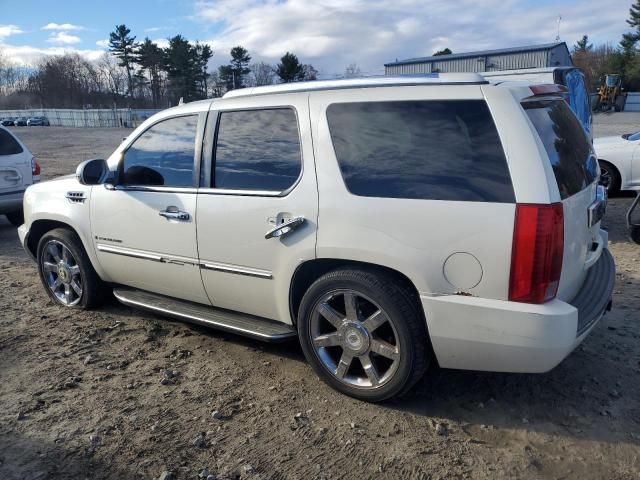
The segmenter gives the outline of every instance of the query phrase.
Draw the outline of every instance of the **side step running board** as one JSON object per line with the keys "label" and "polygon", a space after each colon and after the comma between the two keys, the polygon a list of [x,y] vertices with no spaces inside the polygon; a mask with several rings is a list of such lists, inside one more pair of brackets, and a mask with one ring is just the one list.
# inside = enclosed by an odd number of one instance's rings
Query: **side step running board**
{"label": "side step running board", "polygon": [[124,287],[116,287],[113,291],[115,297],[122,303],[128,306],[151,311],[195,323],[268,342],[277,342],[296,337],[296,331],[292,326],[279,322],[254,316],[207,306],[140,290]]}

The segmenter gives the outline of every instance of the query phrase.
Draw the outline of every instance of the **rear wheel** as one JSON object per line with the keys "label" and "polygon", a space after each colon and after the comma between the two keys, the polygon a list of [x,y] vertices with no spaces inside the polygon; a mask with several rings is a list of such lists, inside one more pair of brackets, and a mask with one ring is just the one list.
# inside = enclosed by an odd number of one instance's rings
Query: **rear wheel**
{"label": "rear wheel", "polygon": [[71,230],[60,228],[47,232],[39,241],[37,255],[39,274],[46,291],[55,302],[66,307],[89,309],[98,305],[102,301],[104,285],[93,268],[90,261],[78,236]]}
{"label": "rear wheel", "polygon": [[338,391],[359,399],[374,402],[384,400],[407,391],[422,377],[428,365],[428,341],[424,319],[409,291],[401,286],[392,278],[367,270],[343,269],[327,273],[312,285],[302,299],[298,320],[298,326],[302,348],[308,361],[316,373],[327,383]]}
{"label": "rear wheel", "polygon": [[616,194],[620,192],[621,182],[621,178],[619,173],[615,167],[608,162],[600,160],[599,163],[601,173],[600,180],[600,184],[606,188],[608,194],[612,195]]}
{"label": "rear wheel", "polygon": [[6,217],[11,224],[15,226],[19,226],[23,224],[24,220],[23,212],[24,211],[20,210],[19,211],[8,213],[7,212]]}

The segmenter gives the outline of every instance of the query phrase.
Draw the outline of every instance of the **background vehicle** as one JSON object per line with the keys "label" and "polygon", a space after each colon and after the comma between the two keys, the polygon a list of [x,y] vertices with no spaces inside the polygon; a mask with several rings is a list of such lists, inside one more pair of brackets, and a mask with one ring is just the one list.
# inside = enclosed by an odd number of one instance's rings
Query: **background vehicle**
{"label": "background vehicle", "polygon": [[0,125],[5,126],[14,126],[15,124],[15,122],[13,118],[5,118],[0,121]]}
{"label": "background vehicle", "polygon": [[12,224],[18,226],[23,223],[23,197],[25,189],[30,185],[39,181],[40,166],[26,146],[6,128],[0,127],[0,214],[4,214]]}
{"label": "background vehicle", "polygon": [[442,368],[542,373],[554,367],[580,343],[609,308],[616,270],[600,222],[605,206],[604,188],[597,185],[598,165],[585,131],[566,103],[562,86],[491,85],[477,74],[444,74],[425,77],[392,77],[312,82],[234,90],[222,99],[181,105],[153,116],[126,138],[108,160],[94,159],[80,164],[76,175],[33,187],[25,193],[25,224],[18,229],[21,242],[36,260],[45,291],[57,304],[88,309],[98,304],[106,283],[115,285],[114,295],[125,304],[269,341],[298,337],[312,369],[336,390],[364,400],[380,401],[406,391],[422,376],[434,354]]}
{"label": "background vehicle", "polygon": [[32,117],[27,120],[27,125],[30,126],[50,126],[50,122],[49,121],[46,117],[42,116],[37,116],[39,117]]}
{"label": "background vehicle", "polygon": [[14,121],[14,125],[17,126],[27,126],[27,118],[25,117],[17,117]]}
{"label": "background vehicle", "polygon": [[562,85],[566,87],[568,91],[568,98],[571,109],[576,115],[587,132],[590,138],[593,138],[592,127],[592,111],[589,98],[589,94],[585,84],[584,74],[578,67],[550,67],[548,68],[522,69],[518,70],[484,72],[480,74],[492,82],[507,81],[526,81],[535,84],[553,84]]}
{"label": "background vehicle", "polygon": [[602,137],[594,140],[594,145],[601,171],[601,184],[605,186],[610,194],[614,194],[622,190],[636,190],[640,189],[640,132],[629,134],[617,136]]}
{"label": "background vehicle", "polygon": [[598,89],[598,103],[595,108],[601,111],[608,111],[614,109],[617,113],[623,110],[626,98],[625,94],[622,93],[622,77],[618,74],[607,74],[602,84]]}

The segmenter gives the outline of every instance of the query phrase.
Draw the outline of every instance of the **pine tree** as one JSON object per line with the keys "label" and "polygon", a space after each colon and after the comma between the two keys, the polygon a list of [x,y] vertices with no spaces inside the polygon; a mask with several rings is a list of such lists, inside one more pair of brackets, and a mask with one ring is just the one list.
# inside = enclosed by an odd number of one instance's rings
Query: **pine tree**
{"label": "pine tree", "polygon": [[110,33],[109,46],[109,51],[113,53],[119,60],[119,65],[125,68],[127,73],[128,85],[128,94],[132,97],[134,88],[133,75],[133,65],[135,57],[135,51],[137,47],[135,40],[136,37],[130,35],[131,31],[123,24],[116,26],[114,31]]}
{"label": "pine tree", "polygon": [[208,89],[208,79],[209,75],[208,70],[208,64],[209,60],[213,57],[213,52],[210,46],[206,44],[201,44],[196,41],[195,49],[195,53],[198,65],[199,73],[199,81],[202,92],[202,96],[205,98],[207,97]]}
{"label": "pine tree", "polygon": [[198,88],[198,82],[201,77],[200,63],[195,48],[181,35],[177,35],[169,39],[169,45],[164,51],[164,64],[168,77],[171,102],[175,104],[181,98],[186,102],[202,98]]}
{"label": "pine tree", "polygon": [[144,42],[139,45],[136,51],[135,61],[142,69],[147,71],[149,77],[149,81],[154,109],[158,107],[160,102],[161,78],[161,73],[164,67],[164,56],[163,51],[156,43],[152,42],[149,38],[145,38]]}
{"label": "pine tree", "polygon": [[303,65],[299,61],[295,54],[287,52],[281,59],[276,69],[276,73],[284,83],[288,83],[303,80],[305,74]]}
{"label": "pine tree", "polygon": [[237,46],[232,48],[230,52],[231,57],[230,68],[230,73],[232,77],[232,81],[233,89],[244,88],[244,76],[248,74],[251,70],[248,67],[251,57],[243,46]]}
{"label": "pine tree", "polygon": [[437,56],[448,55],[452,54],[452,52],[448,47],[441,50],[437,51],[433,54],[433,56]]}
{"label": "pine tree", "polygon": [[588,35],[583,35],[582,39],[578,40],[576,43],[573,48],[574,53],[576,53],[580,52],[585,53],[591,51],[593,48],[593,44],[590,44],[588,40]]}

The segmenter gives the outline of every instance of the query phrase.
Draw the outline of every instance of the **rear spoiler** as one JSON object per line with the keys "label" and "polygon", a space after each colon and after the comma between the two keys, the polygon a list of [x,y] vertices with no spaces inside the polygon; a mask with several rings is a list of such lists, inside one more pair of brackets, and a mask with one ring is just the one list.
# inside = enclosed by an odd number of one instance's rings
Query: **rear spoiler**
{"label": "rear spoiler", "polygon": [[534,96],[541,95],[549,95],[558,94],[562,95],[568,93],[568,90],[565,86],[556,84],[539,84],[535,85],[530,85],[529,88]]}

